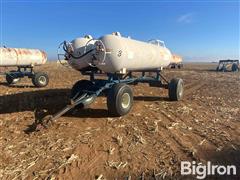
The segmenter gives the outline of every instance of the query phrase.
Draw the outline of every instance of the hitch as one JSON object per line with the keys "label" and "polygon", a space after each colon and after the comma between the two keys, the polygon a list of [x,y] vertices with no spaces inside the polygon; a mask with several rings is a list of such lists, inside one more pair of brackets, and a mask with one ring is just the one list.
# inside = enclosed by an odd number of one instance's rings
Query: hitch
{"label": "hitch", "polygon": [[[88,104],[94,102],[94,101],[97,96],[94,94],[89,95],[88,93],[84,93],[79,97],[75,99],[71,99],[71,104],[67,105],[62,109],[53,115],[48,115],[44,117],[39,119],[35,119],[35,123],[34,121],[35,127],[35,131],[38,131],[44,128],[45,129],[49,127],[51,125],[60,117],[76,106],[80,104],[84,104],[83,105],[87,103]],[[89,99],[90,99],[90,103],[89,103]]]}

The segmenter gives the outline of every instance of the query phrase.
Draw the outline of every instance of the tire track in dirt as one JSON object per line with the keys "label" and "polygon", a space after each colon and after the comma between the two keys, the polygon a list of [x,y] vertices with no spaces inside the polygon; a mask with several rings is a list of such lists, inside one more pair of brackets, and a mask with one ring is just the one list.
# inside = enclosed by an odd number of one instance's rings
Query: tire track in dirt
{"label": "tire track in dirt", "polygon": [[[169,147],[175,154],[179,159],[179,157],[182,158],[178,160],[185,160],[189,159],[189,157],[189,156],[190,155],[186,154],[185,147],[176,139],[174,134],[169,132],[169,130],[164,123],[160,122],[158,122],[162,125],[160,126],[159,127],[159,133],[160,131],[159,135],[163,138],[160,138],[165,140],[166,141],[161,141],[165,143],[165,145]],[[192,157],[190,157],[191,159],[195,159]]]}
{"label": "tire track in dirt", "polygon": [[[161,113],[165,118],[166,116],[165,122],[160,121],[159,123],[161,124],[159,132],[161,133],[159,135],[163,138],[161,139],[165,139],[169,142],[165,143],[176,155],[180,157],[185,157],[182,159],[188,159],[189,157],[196,160],[196,156],[192,155],[194,154],[194,152],[190,150],[193,150],[193,146],[185,144],[187,143],[183,143],[184,141],[188,142],[192,142],[190,141],[195,139],[194,138],[190,139],[186,138],[183,139],[183,135],[176,131],[173,132],[172,130],[168,129],[168,126],[173,123],[179,122],[180,121],[184,123],[186,122],[181,119],[179,120],[175,115],[175,119],[169,117],[168,114],[170,113],[169,111],[167,115],[165,112],[161,111]],[[193,82],[195,83],[192,83],[187,86],[188,90],[186,94],[189,95],[194,91],[195,91],[201,88],[205,83]],[[196,137],[196,134],[192,133],[190,133],[191,135],[189,136],[193,137]],[[198,136],[198,139],[202,139],[201,136]],[[171,115],[173,115],[172,112]],[[208,143],[211,144],[213,143]],[[167,119],[167,123],[166,121]]]}
{"label": "tire track in dirt", "polygon": [[[174,151],[177,156],[184,157],[185,160],[189,158],[189,157],[192,159],[196,159],[188,152],[187,151],[188,147],[182,143],[180,139],[179,140],[179,135],[176,135],[175,131],[174,134],[170,128],[169,128],[171,124],[176,122],[176,121],[169,117],[165,113],[161,111],[161,114],[165,117],[164,122],[162,121],[159,122],[161,126],[160,127],[159,131],[161,136],[168,141],[168,143],[167,145]],[[183,136],[181,135],[180,135],[181,138]],[[168,145],[169,143],[170,145],[170,146]]]}
{"label": "tire track in dirt", "polygon": [[[104,160],[104,152],[100,152],[102,153],[95,153],[92,155],[88,155],[83,157],[85,158],[80,157],[80,160],[75,161],[62,168],[58,170],[57,175],[57,177],[65,179],[75,179],[76,174],[80,179],[81,176],[81,179],[88,179],[90,173],[91,174],[95,174],[96,172],[96,164],[99,164],[99,162],[103,162]],[[78,154],[79,154],[79,152],[75,153]],[[82,153],[84,153],[83,151]]]}
{"label": "tire track in dirt", "polygon": [[[200,155],[197,154],[197,155],[196,159],[200,158],[201,159],[207,159],[209,155],[206,153],[200,152],[203,150],[217,150],[226,144],[227,142],[232,144],[231,137],[229,141],[229,137],[225,135],[220,133],[219,131],[219,135],[221,134],[222,138],[220,141],[215,135],[217,134],[208,134],[212,132],[212,131],[206,134],[205,132],[200,131],[198,125],[193,122],[193,123],[190,122],[185,120],[180,117],[175,115],[174,113],[170,111],[166,112],[161,111],[162,114],[168,119],[172,122],[179,122],[179,121],[187,125],[188,126],[192,127],[193,130],[189,131],[189,135],[188,136],[175,135],[178,134],[180,132],[176,131],[172,132],[175,136],[177,139],[176,138],[177,142],[180,136],[180,143],[183,142],[185,143],[183,143],[187,149],[191,149],[191,147],[193,147],[198,150],[199,148]],[[192,146],[189,147],[187,142],[192,142]],[[224,127],[228,127],[228,125],[220,123],[222,124],[219,124],[224,126]],[[213,127],[217,125],[210,121]],[[204,147],[201,147],[203,142],[204,142]],[[218,129],[215,129],[215,132],[218,132]],[[198,143],[197,141],[196,143],[196,139],[199,139]],[[236,129],[235,131],[232,133],[236,133]],[[171,117],[168,116],[171,115]],[[221,130],[222,128],[222,127],[220,128]],[[173,117],[175,118],[170,118]]]}
{"label": "tire track in dirt", "polygon": [[203,82],[194,82],[196,83],[192,83],[185,87],[184,89],[186,89],[184,93],[184,96],[187,97],[190,95],[191,95],[191,93],[199,89],[206,84]]}
{"label": "tire track in dirt", "polygon": [[[227,125],[225,122],[217,122],[217,125],[220,125],[232,131],[233,131],[240,136],[240,132],[239,130],[238,132],[236,127],[238,127],[239,123],[240,122],[235,121],[231,121],[231,124],[228,123]],[[212,114],[214,113],[210,110],[212,109],[206,108],[204,110],[205,115],[206,114],[210,114],[215,116],[214,118],[216,119],[220,119],[222,118],[218,115],[216,114]],[[204,107],[204,105],[199,102],[191,101],[191,105],[202,107]],[[214,126],[216,126],[216,124],[212,121],[206,121],[209,123]],[[197,118],[196,117],[191,114],[192,119],[193,118]],[[208,119],[212,119],[213,117],[209,117],[208,115]]]}
{"label": "tire track in dirt", "polygon": [[[175,146],[174,143],[170,145],[174,145],[174,148],[175,152],[179,153],[181,150],[185,155],[185,157],[189,157],[189,155],[192,159],[197,160],[199,159],[197,155],[196,157],[196,152],[199,147],[200,140],[205,139],[205,143],[209,144],[207,145],[213,148],[216,148],[216,143],[215,143],[210,140],[205,138],[205,135],[203,139],[203,135],[198,132],[200,131],[193,131],[198,133],[193,133],[193,132],[189,130],[187,134],[188,135],[183,135],[183,134],[186,134],[179,129],[173,130],[175,129],[170,130],[170,128],[165,128],[164,134],[169,134],[169,138],[170,136],[176,144],[177,143],[177,148],[175,143]],[[176,123],[180,121],[181,122],[182,122],[188,126],[192,127],[192,124],[187,123],[180,118],[173,116],[176,118],[174,119],[170,117],[165,112],[161,111],[161,114],[169,121],[167,122],[172,122]],[[163,127],[166,127],[166,124],[165,124],[161,122],[163,124],[164,124]],[[172,115],[174,115],[170,112],[167,113]],[[181,132],[183,133],[182,135],[181,133]]]}
{"label": "tire track in dirt", "polygon": [[[205,82],[196,82],[192,83],[186,86],[185,89],[187,89],[187,91],[185,91],[184,95],[185,97],[189,97],[191,93],[200,89],[207,83]],[[218,123],[227,128],[229,128],[233,131],[238,134],[240,134],[240,132],[239,132],[235,130],[237,129],[233,128],[235,124],[236,128],[238,125],[238,123],[236,123],[232,122],[233,126],[232,128],[229,124],[227,124],[220,122]],[[206,106],[202,104],[198,101],[199,102],[191,101],[192,106],[194,104],[201,107],[205,107]],[[211,111],[210,113],[208,108],[205,108],[205,114],[212,114],[212,113]],[[206,138],[208,136],[201,134],[201,136]],[[209,122],[213,125],[215,125],[212,121],[208,121],[209,124]],[[186,123],[186,122],[182,120],[182,121]],[[174,115],[173,112],[172,115]],[[218,119],[220,119],[219,116]],[[209,112],[206,112],[207,111]]]}
{"label": "tire track in dirt", "polygon": [[[194,132],[197,132],[195,133],[191,132],[193,131],[189,131],[187,132],[191,134],[191,137],[198,136],[198,138],[204,138],[208,137],[201,132],[202,131],[196,130],[198,129],[196,124],[196,126],[195,127],[194,123],[190,123],[187,121],[185,121],[181,118],[176,116],[171,112],[170,111],[167,113],[172,115],[170,116],[174,116],[176,120],[174,122],[180,121],[185,124],[185,125],[189,127],[193,127],[194,128]],[[216,147],[217,147],[217,144],[208,139],[206,139],[208,143]],[[169,119],[171,119],[173,122],[173,118],[168,117],[165,113],[161,112],[163,115]],[[191,141],[193,142],[195,138],[191,138],[193,139]]]}
{"label": "tire track in dirt", "polygon": [[[185,87],[186,90],[187,88],[187,92],[186,92],[183,94],[187,97],[193,92],[198,90],[204,86],[205,84],[205,82],[196,82],[192,83]],[[195,125],[195,129],[194,127],[196,133],[192,133],[192,135],[198,135],[198,136],[203,138],[207,140],[209,141],[207,142],[217,147],[217,144],[211,140],[210,139],[206,139],[207,138],[209,138],[200,131],[196,129],[198,129]],[[171,112],[167,112],[169,113],[177,119],[189,126],[194,126],[194,123],[188,123],[188,121],[184,121],[182,118],[178,117]],[[165,115],[168,119],[169,117]]]}

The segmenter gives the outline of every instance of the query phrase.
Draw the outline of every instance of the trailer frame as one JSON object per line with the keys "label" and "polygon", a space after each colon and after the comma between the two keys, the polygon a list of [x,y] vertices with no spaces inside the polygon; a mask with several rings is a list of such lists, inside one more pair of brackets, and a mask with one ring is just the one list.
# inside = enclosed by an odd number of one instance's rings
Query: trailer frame
{"label": "trailer frame", "polygon": [[[123,90],[127,90],[124,94],[128,94],[130,103],[129,106],[132,106],[133,96],[131,90],[127,84],[133,85],[137,85],[139,83],[148,83],[152,87],[158,87],[162,88],[169,89],[170,100],[181,100],[174,96],[178,93],[176,88],[180,87],[181,93],[179,98],[182,98],[183,88],[183,81],[180,79],[173,79],[169,82],[161,73],[161,68],[157,69],[138,71],[130,71],[126,74],[112,73],[104,73],[98,70],[82,71],[80,72],[84,75],[88,75],[90,80],[81,80],[76,82],[73,86],[72,91],[74,90],[74,95],[71,91],[71,96],[70,102],[72,102],[64,107],[64,108],[53,115],[49,115],[41,119],[36,119],[35,122],[36,128],[37,130],[43,127],[47,128],[49,123],[54,121],[66,113],[70,110],[80,105],[82,107],[86,107],[93,103],[98,96],[102,95],[106,95],[107,99],[108,109],[118,110],[120,105],[117,102],[115,95],[118,96],[118,93]],[[75,86],[80,82],[89,83],[93,85],[93,86],[89,88],[88,84],[85,89],[77,86],[77,91],[75,91]],[[126,114],[130,111],[131,107],[129,107],[126,111],[114,112],[113,116],[121,116]],[[102,76],[107,75],[107,79],[99,79],[95,76]],[[142,74],[137,77],[133,76],[133,72],[138,72]],[[146,73],[155,73],[155,76],[146,76]],[[114,92],[114,88],[119,87],[120,85],[119,91]],[[116,108],[112,107],[112,105],[116,105]],[[114,96],[111,96],[112,91],[114,94]]]}

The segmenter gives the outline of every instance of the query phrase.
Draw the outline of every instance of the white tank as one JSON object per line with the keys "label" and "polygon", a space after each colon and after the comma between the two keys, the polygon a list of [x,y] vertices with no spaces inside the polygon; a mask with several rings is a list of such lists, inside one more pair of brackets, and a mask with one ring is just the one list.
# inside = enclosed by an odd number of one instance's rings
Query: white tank
{"label": "white tank", "polygon": [[171,63],[176,63],[177,64],[182,63],[183,60],[181,56],[174,54],[173,53]]}
{"label": "white tank", "polygon": [[88,35],[86,35],[86,36],[74,39],[74,40],[67,44],[67,51],[66,56],[68,57],[68,61],[69,65],[73,67],[74,69],[79,70],[84,69],[82,68],[88,67],[92,60],[93,54],[94,53],[88,53],[86,56],[82,57],[81,56],[86,53],[95,48],[94,47],[95,40],[93,40],[92,36]]}
{"label": "white tank", "polygon": [[94,63],[98,68],[106,72],[117,72],[124,73],[131,70],[144,70],[160,68],[165,67],[169,65],[172,58],[172,54],[165,46],[162,41],[152,41],[149,43],[144,42],[135,40],[128,38],[122,37],[118,34],[113,34],[109,35],[102,36],[95,44],[96,48],[96,53],[95,55],[96,59]]}
{"label": "white tank", "polygon": [[37,49],[32,49],[14,48],[0,48],[0,66],[32,66],[45,64],[47,60],[47,56],[45,52]]}

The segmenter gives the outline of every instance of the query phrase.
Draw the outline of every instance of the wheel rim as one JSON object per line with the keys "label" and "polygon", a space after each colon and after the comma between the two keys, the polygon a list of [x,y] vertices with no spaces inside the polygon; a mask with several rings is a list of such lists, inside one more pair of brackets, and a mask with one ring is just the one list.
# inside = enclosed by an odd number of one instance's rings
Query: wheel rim
{"label": "wheel rim", "polygon": [[17,83],[20,79],[21,78],[15,78],[14,80],[13,78],[13,83]]}
{"label": "wheel rim", "polygon": [[183,95],[183,85],[181,84],[179,84],[179,92],[178,90],[179,97],[180,99]]}
{"label": "wheel rim", "polygon": [[122,96],[122,103],[121,104],[124,109],[128,108],[130,104],[130,99],[131,99],[129,94],[128,93],[124,93]]}
{"label": "wheel rim", "polygon": [[40,76],[39,79],[39,83],[43,85],[45,85],[47,80],[46,79],[44,76]]}

